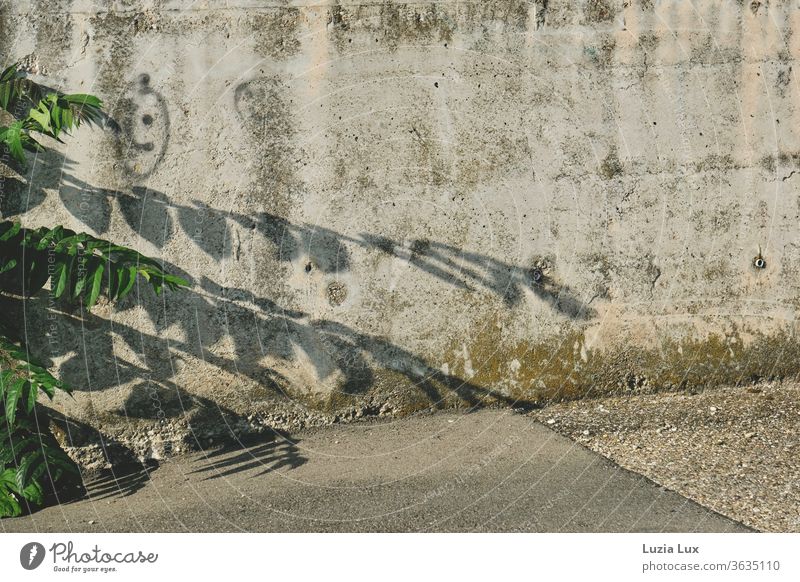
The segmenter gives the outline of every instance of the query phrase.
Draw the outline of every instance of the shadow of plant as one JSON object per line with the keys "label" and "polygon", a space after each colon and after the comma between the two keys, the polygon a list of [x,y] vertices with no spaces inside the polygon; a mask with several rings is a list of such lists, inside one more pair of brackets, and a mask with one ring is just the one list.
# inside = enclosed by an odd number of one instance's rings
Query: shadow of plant
{"label": "shadow of plant", "polygon": [[[205,276],[197,279],[172,264],[169,270],[191,281],[193,289],[164,299],[138,293],[117,305],[118,310],[142,309],[150,332],[63,304],[49,302],[43,297],[17,300],[13,308],[49,323],[51,337],[30,345],[37,356],[51,364],[59,359],[59,375],[78,390],[101,390],[133,383],[127,402],[117,413],[132,418],[153,418],[145,405],[152,396],[160,403],[159,415],[172,419],[211,405],[178,389],[175,383],[178,364],[196,361],[248,378],[277,395],[284,394],[292,382],[275,365],[265,365],[264,358],[287,364],[296,363],[301,352],[319,380],[340,375],[339,389],[345,394],[365,394],[378,380],[374,370],[383,369],[401,375],[435,404],[452,395],[473,407],[488,397],[517,406],[535,406],[535,402],[521,402],[448,373],[386,338],[281,305],[279,301],[236,287],[226,287]],[[521,267],[433,240],[399,241],[375,234],[346,235],[324,227],[293,223],[269,211],[248,215],[214,209],[199,201],[176,205],[162,192],[137,186],[116,190],[95,187],[71,175],[72,161],[49,151],[41,157],[26,203],[15,210],[22,213],[55,186],[66,209],[78,220],[100,235],[108,230],[114,205],[131,229],[160,249],[181,229],[200,251],[218,262],[232,253],[232,231],[236,227],[268,241],[273,264],[288,264],[303,260],[324,274],[346,273],[352,266],[352,249],[360,248],[399,260],[452,287],[469,292],[480,289],[491,292],[509,306],[519,305],[527,293],[570,321],[586,321],[596,316],[595,311],[570,287],[535,266]],[[80,328],[81,341],[52,341],[52,337],[71,338]],[[202,215],[203,236],[194,236],[193,229]],[[232,345],[228,351],[214,349],[222,340]],[[122,342],[124,353],[120,351],[111,336]],[[194,316],[175,318],[174,313]],[[18,321],[35,321],[27,316]]]}
{"label": "shadow of plant", "polygon": [[[142,307],[154,331],[148,334],[118,321],[110,322],[94,314],[59,305],[47,304],[43,298],[28,299],[22,309],[38,309],[61,315],[49,318],[57,336],[70,337],[79,324],[82,337],[79,345],[49,341],[46,350],[35,349],[40,357],[64,359],[58,371],[63,379],[78,389],[98,390],[136,382],[132,395],[154,389],[173,414],[187,408],[176,400],[178,393],[169,383],[176,377],[175,365],[186,356],[251,379],[276,393],[282,393],[291,382],[274,366],[265,366],[264,357],[291,364],[301,351],[320,381],[340,373],[340,390],[345,394],[364,394],[376,382],[375,369],[385,369],[402,375],[436,404],[451,393],[470,405],[480,404],[487,395],[515,405],[530,406],[450,374],[383,337],[361,331],[336,321],[314,318],[298,309],[286,309],[271,298],[258,296],[248,290],[223,286],[205,276],[192,282],[193,289],[164,299],[138,293],[116,306],[119,311]],[[349,248],[357,246],[386,254],[411,265],[448,284],[464,290],[485,289],[501,297],[507,305],[518,305],[525,289],[563,315],[576,321],[592,318],[595,312],[569,288],[528,268],[517,267],[436,241],[415,241],[410,245],[374,235],[346,236],[325,228],[295,224],[269,213],[247,216],[204,208],[205,225],[213,224],[197,247],[217,260],[225,256],[233,224],[250,229],[271,241],[276,262],[293,262],[305,257],[324,273],[346,272],[351,262]],[[174,225],[190,225],[199,206],[172,205],[163,193],[137,188],[125,193],[92,188],[87,184],[78,184],[81,190],[110,204],[116,199],[123,209],[122,215],[139,233],[143,224],[159,225],[147,238],[161,246],[167,241]],[[81,215],[89,227],[101,229],[107,224],[103,214]],[[121,339],[136,358],[125,357],[115,349],[109,333]],[[232,343],[232,351],[223,354],[211,347],[223,340]],[[179,328],[178,339],[165,340],[167,328]],[[191,275],[172,265],[169,270],[191,281]],[[192,319],[170,317],[171,313],[194,314]]]}
{"label": "shadow of plant", "polygon": [[251,476],[256,477],[284,468],[292,469],[300,466],[307,462],[306,458],[301,455],[297,446],[298,441],[292,438],[287,434],[280,431],[274,431],[270,436],[252,436],[229,443],[217,450],[205,453],[202,459],[202,466],[191,472],[195,474],[205,475],[205,479],[213,479],[230,476],[242,472],[255,470]]}
{"label": "shadow of plant", "polygon": [[[271,243],[274,259],[282,263],[290,263],[305,258],[322,273],[342,273],[349,270],[352,262],[350,248],[355,247],[378,251],[410,265],[453,287],[467,291],[482,289],[492,292],[508,306],[518,305],[522,300],[524,290],[528,290],[556,312],[574,320],[589,320],[596,316],[595,310],[568,285],[560,282],[546,273],[536,272],[534,266],[525,267],[515,266],[482,254],[465,250],[446,243],[425,239],[400,241],[367,232],[352,237],[318,225],[296,224],[268,211],[250,215],[216,209],[200,201],[194,201],[187,205],[173,203],[165,193],[136,185],[124,190],[99,188],[76,178],[70,171],[75,165],[70,159],[51,151],[37,157],[37,168],[30,174],[36,178],[27,185],[21,183],[13,192],[26,188],[24,205],[20,195],[6,197],[3,215],[16,216],[43,202],[47,189],[57,189],[64,207],[77,219],[99,235],[107,232],[114,203],[131,229],[158,248],[162,248],[174,235],[178,226],[201,251],[217,262],[230,256],[233,224],[259,234]],[[202,224],[202,235],[197,235],[198,224]]]}
{"label": "shadow of plant", "polygon": [[49,419],[51,430],[62,447],[69,449],[79,447],[91,447],[98,450],[89,466],[85,465],[81,466],[81,482],[66,489],[62,487],[53,493],[58,503],[65,503],[88,499],[96,500],[130,495],[142,489],[149,481],[149,474],[159,468],[159,462],[154,460],[141,461],[129,447],[86,423],[65,416],[51,409],[47,409],[44,417]]}
{"label": "shadow of plant", "polygon": [[94,501],[130,496],[145,487],[150,480],[150,474],[159,468],[159,462],[151,458],[143,462],[115,465],[96,474],[84,482],[85,494],[79,499],[86,499]]}

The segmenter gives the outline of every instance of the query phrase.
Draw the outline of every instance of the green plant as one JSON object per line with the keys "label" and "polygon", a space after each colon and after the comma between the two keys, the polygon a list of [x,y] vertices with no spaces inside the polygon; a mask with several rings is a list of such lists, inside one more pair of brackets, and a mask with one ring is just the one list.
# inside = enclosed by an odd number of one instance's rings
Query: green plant
{"label": "green plant", "polygon": [[[54,297],[63,301],[81,301],[90,310],[102,294],[112,301],[121,299],[132,291],[138,278],[144,278],[158,295],[164,288],[175,289],[189,285],[183,279],[166,273],[158,262],[126,247],[60,226],[29,229],[17,221],[0,220],[0,296],[32,296],[47,286]],[[35,407],[40,394],[53,399],[57,389],[70,394],[71,389],[31,357],[26,347],[12,338],[13,315],[5,311],[0,316],[0,517],[21,515],[24,504],[42,505],[47,489],[78,474],[76,466],[61,448],[49,429],[46,414]],[[83,123],[98,124],[103,120],[102,101],[91,95],[66,94],[48,89],[28,79],[16,64],[5,69],[0,76],[0,146],[21,168],[26,166],[26,152],[41,152],[45,149],[39,140],[42,135],[57,140]],[[3,126],[4,118],[14,120]]]}

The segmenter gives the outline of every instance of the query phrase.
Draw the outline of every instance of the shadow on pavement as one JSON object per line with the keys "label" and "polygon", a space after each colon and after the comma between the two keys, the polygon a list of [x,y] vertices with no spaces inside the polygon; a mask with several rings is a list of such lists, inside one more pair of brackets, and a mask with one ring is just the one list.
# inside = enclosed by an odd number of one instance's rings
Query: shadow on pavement
{"label": "shadow on pavement", "polygon": [[211,452],[207,452],[201,460],[206,461],[204,465],[191,472],[193,474],[205,474],[205,480],[230,476],[241,472],[256,469],[261,469],[251,476],[256,477],[285,467],[296,468],[307,462],[306,458],[301,455],[297,446],[297,442],[284,433],[275,431],[273,435],[266,437],[250,437],[237,443],[233,443]]}

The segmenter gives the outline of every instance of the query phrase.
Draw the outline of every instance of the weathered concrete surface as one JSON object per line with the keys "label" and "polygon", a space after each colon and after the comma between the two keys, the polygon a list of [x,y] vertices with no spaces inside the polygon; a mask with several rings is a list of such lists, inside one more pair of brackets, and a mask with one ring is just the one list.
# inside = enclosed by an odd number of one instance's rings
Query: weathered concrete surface
{"label": "weathered concrete surface", "polygon": [[380,423],[361,423],[322,428],[271,441],[172,459],[146,471],[140,464],[138,472],[112,475],[88,483],[89,499],[44,509],[24,518],[0,520],[0,530],[8,532],[196,531],[489,531],[740,532],[748,529],[642,477],[615,466],[602,457],[524,417],[510,412],[484,411],[471,414],[444,413]]}
{"label": "weathered concrete surface", "polygon": [[[187,422],[205,438],[264,426],[295,427],[368,414],[389,414],[491,401],[534,403],[551,398],[740,382],[798,372],[795,313],[800,285],[798,101],[799,10],[791,3],[562,1],[388,2],[172,2],[63,0],[0,2],[1,47],[50,83],[102,96],[117,126],[81,132],[56,154],[41,155],[26,177],[6,182],[2,211],[35,225],[57,221],[122,241],[163,259],[194,282],[191,291],[156,299],[145,291],[114,309],[104,305],[91,314],[71,313],[69,324],[49,319],[47,295],[25,305],[29,328],[51,330],[33,349],[79,390],[57,408],[152,457],[189,445]],[[761,251],[767,268],[753,267]]]}

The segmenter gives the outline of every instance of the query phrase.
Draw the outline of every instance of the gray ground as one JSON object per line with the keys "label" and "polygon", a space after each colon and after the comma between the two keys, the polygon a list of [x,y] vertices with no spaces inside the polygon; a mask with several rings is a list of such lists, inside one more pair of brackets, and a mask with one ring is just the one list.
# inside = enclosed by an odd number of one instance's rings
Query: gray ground
{"label": "gray ground", "polygon": [[294,438],[172,459],[151,470],[88,483],[92,498],[48,508],[26,517],[0,521],[4,531],[548,531],[746,531],[745,527],[618,466],[527,417],[510,411],[486,410],[473,413],[444,413],[389,422],[335,426],[299,434]]}
{"label": "gray ground", "polygon": [[694,500],[760,530],[780,532],[800,532],[800,437],[797,430],[800,417],[800,385],[794,381],[709,390],[699,394],[660,394],[598,399],[559,404],[534,412],[532,417],[614,461]]}

